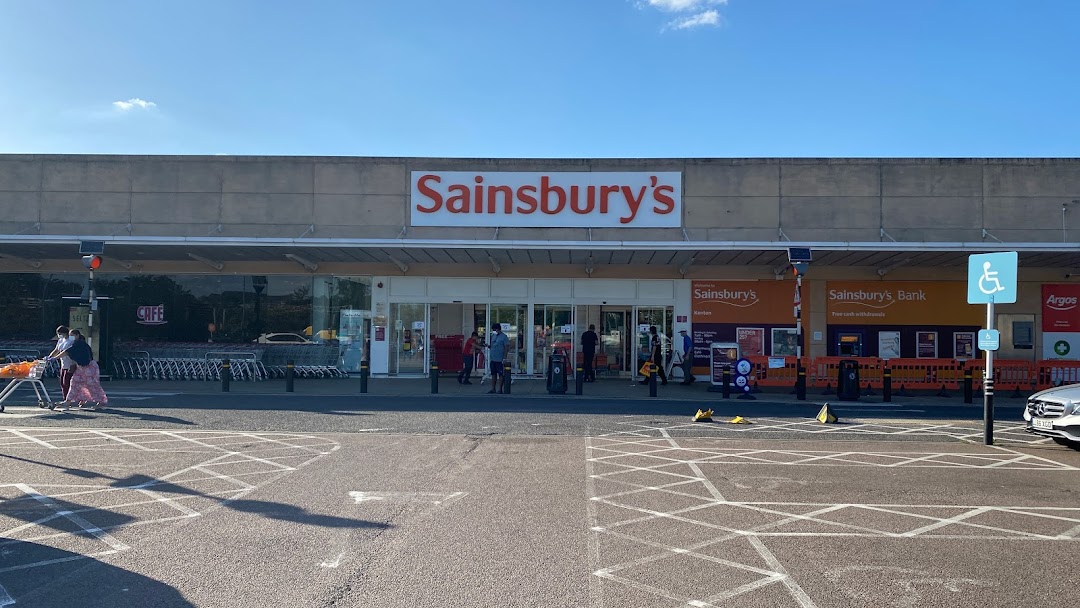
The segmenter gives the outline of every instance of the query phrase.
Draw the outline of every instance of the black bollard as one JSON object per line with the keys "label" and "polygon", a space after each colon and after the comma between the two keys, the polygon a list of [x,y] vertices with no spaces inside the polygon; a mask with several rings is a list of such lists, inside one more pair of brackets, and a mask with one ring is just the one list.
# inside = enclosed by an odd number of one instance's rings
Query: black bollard
{"label": "black bollard", "polygon": [[438,394],[439,374],[439,368],[436,363],[432,363],[430,367],[430,372],[429,374],[431,382],[431,394]]}
{"label": "black bollard", "polygon": [[360,368],[360,393],[365,395],[368,391],[369,365],[367,360],[362,360]]}
{"label": "black bollard", "polygon": [[501,377],[501,381],[502,389],[503,394],[511,394],[512,379],[510,376],[510,367],[509,363],[504,363],[504,372]]}
{"label": "black bollard", "polygon": [[891,371],[887,366],[883,370],[883,402],[892,402],[891,374]]}
{"label": "black bollard", "polygon": [[221,367],[221,372],[222,392],[230,392],[231,372],[231,365],[229,359],[225,358],[222,362]]}
{"label": "black bollard", "polygon": [[964,374],[964,385],[963,389],[964,393],[964,403],[969,404],[973,403],[973,382],[972,371],[969,369],[965,369]]}
{"label": "black bollard", "polygon": [[285,380],[286,392],[290,393],[294,392],[294,382],[295,368],[293,360],[288,360],[286,365]]}
{"label": "black bollard", "polygon": [[581,396],[583,393],[584,376],[582,366],[575,367],[576,379],[576,395]]}
{"label": "black bollard", "polygon": [[649,390],[649,397],[657,397],[657,384],[658,366],[654,363],[650,363]]}
{"label": "black bollard", "polygon": [[797,400],[804,401],[806,400],[806,369],[798,364],[797,369],[796,396]]}
{"label": "black bollard", "polygon": [[731,369],[729,364],[722,367],[722,386],[721,390],[723,399],[728,399],[730,395]]}

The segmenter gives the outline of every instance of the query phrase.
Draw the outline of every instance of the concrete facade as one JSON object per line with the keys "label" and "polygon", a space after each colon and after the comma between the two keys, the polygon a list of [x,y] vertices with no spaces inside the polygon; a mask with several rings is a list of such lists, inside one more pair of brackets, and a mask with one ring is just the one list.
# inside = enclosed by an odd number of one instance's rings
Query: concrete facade
{"label": "concrete facade", "polygon": [[[410,170],[506,171],[678,171],[683,173],[683,226],[690,240],[767,241],[789,240],[804,242],[981,242],[985,231],[1004,243],[1063,242],[1062,205],[1073,208],[1065,217],[1065,240],[1080,241],[1080,218],[1070,230],[1069,215],[1080,213],[1072,201],[1080,196],[1080,159],[568,159],[564,160],[367,158],[61,156],[0,156],[0,234],[174,237],[263,237],[294,238],[305,233],[324,238],[397,238],[405,228],[405,238],[490,239],[490,229],[411,228],[408,224]],[[593,229],[593,241],[685,239],[680,230]],[[584,229],[507,228],[500,239],[587,239]]]}

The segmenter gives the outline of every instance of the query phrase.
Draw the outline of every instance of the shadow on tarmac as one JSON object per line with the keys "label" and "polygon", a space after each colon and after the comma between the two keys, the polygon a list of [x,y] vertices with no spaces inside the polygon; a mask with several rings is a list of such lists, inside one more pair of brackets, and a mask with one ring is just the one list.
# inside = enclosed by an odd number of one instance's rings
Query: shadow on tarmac
{"label": "shadow on tarmac", "polygon": [[153,606],[160,608],[195,608],[176,589],[160,581],[102,562],[97,559],[46,545],[20,540],[4,541],[0,557],[0,606],[78,606],[82,607]]}

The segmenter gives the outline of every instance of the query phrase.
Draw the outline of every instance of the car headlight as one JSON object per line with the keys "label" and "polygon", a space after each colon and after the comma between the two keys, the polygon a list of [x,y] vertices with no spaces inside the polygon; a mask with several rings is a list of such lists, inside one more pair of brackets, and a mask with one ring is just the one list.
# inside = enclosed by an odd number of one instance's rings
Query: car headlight
{"label": "car headlight", "polygon": [[1072,404],[1066,406],[1063,413],[1066,415],[1073,414],[1080,414],[1080,402],[1074,401],[1070,403]]}

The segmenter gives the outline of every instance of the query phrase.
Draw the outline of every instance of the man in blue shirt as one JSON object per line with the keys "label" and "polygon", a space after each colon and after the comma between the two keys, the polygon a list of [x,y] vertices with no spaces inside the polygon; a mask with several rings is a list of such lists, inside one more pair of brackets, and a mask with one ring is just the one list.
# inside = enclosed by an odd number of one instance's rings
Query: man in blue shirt
{"label": "man in blue shirt", "polygon": [[682,355],[683,359],[682,366],[684,379],[680,384],[687,385],[691,384],[697,380],[692,373],[693,361],[693,339],[688,335],[687,330],[684,329],[679,332],[682,337]]}
{"label": "man in blue shirt", "polygon": [[488,394],[502,394],[506,380],[506,375],[504,369],[504,361],[509,345],[509,341],[506,335],[502,333],[500,324],[497,323],[492,325],[492,334],[489,343],[490,370],[492,378],[492,389],[488,391]]}

